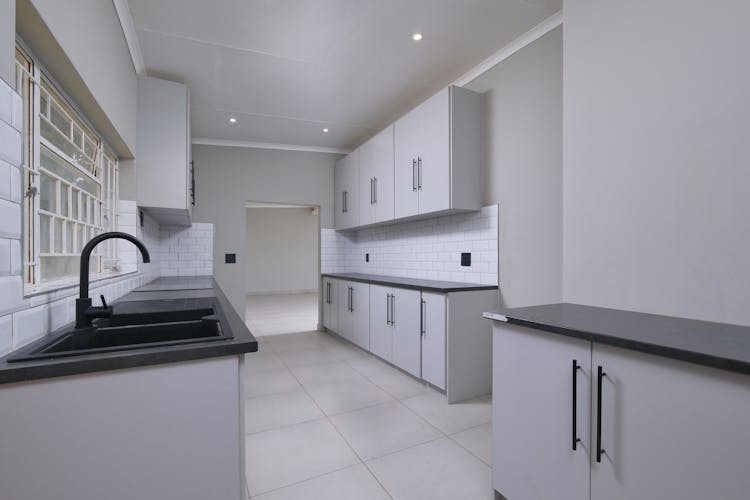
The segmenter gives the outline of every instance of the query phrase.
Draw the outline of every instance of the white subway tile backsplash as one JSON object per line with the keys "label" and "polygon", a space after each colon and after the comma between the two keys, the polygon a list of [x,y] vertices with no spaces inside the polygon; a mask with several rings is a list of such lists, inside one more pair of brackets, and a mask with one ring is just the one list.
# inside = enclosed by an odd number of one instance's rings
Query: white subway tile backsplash
{"label": "white subway tile backsplash", "polygon": [[[323,272],[356,272],[489,284],[498,284],[498,258],[498,205],[491,205],[479,211],[438,217],[434,218],[360,230],[354,233],[339,233],[331,229],[321,229],[321,268]],[[472,252],[472,265],[467,267],[460,266],[460,256],[462,252]],[[365,262],[365,253],[370,253],[370,262]]]}
{"label": "white subway tile backsplash", "polygon": [[47,304],[20,311],[13,314],[13,349],[17,349],[45,335],[49,330],[48,325]]}
{"label": "white subway tile backsplash", "polygon": [[160,233],[161,263],[161,272],[163,276],[188,276],[209,275],[213,274],[213,223],[194,223],[190,228],[166,226],[161,228]]}
{"label": "white subway tile backsplash", "polygon": [[12,125],[0,119],[0,159],[4,160],[13,165],[21,165],[21,154],[22,150],[21,135],[19,131],[15,129]]}
{"label": "white subway tile backsplash", "polygon": [[13,340],[13,334],[12,315],[10,314],[0,317],[0,356],[3,356],[12,350]]}
{"label": "white subway tile backsplash", "polygon": [[20,204],[0,199],[0,237],[20,239],[21,227],[21,209]]}

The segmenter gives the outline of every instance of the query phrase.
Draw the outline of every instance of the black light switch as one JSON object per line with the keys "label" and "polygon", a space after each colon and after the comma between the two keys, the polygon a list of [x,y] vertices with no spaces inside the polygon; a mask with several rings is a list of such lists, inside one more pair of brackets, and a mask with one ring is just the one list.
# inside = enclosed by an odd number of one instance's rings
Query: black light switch
{"label": "black light switch", "polygon": [[230,264],[235,264],[236,262],[236,254],[232,253],[226,253],[225,256],[225,263]]}
{"label": "black light switch", "polygon": [[366,253],[365,256],[365,261],[368,262],[369,262],[369,253]]}
{"label": "black light switch", "polygon": [[465,252],[466,253],[461,253],[461,266],[466,267],[470,267],[471,265],[471,253]]}

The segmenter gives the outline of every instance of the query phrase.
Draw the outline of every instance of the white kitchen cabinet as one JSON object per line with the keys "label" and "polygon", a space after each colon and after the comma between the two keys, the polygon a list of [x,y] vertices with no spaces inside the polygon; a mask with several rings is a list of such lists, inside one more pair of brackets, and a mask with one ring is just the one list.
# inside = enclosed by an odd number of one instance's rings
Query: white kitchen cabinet
{"label": "white kitchen cabinet", "polygon": [[[750,434],[747,430],[747,416],[750,412],[750,380],[748,376],[505,323],[495,322],[493,343],[493,482],[495,490],[510,499],[521,498],[535,499],[560,498],[603,500],[628,500],[636,498],[656,498],[668,500],[695,500],[709,498],[732,500],[745,499],[750,488],[750,477],[747,473],[747,451],[750,447]],[[601,379],[601,410],[597,399]],[[579,442],[573,451],[574,432]],[[581,367],[574,371],[573,360]]]}
{"label": "white kitchen cabinet", "polygon": [[454,211],[476,210],[480,209],[484,162],[483,157],[483,122],[482,95],[460,87],[450,86],[431,97],[396,122],[394,126],[394,211],[396,219],[420,215]]}
{"label": "white kitchen cabinet", "polygon": [[334,170],[334,225],[336,230],[353,228],[359,225],[359,148],[336,162]]}
{"label": "white kitchen cabinet", "polygon": [[421,340],[422,362],[422,379],[443,390],[446,390],[446,294],[434,292],[423,291],[421,295],[421,325],[422,336]]}
{"label": "white kitchen cabinet", "polygon": [[359,147],[359,199],[360,205],[359,222],[360,226],[391,220],[394,218],[394,158],[393,125],[391,125]]}
{"label": "white kitchen cabinet", "polygon": [[421,341],[420,326],[421,322],[420,291],[401,288],[392,288],[390,295],[390,323],[393,330],[393,364],[416,377],[421,379]]}
{"label": "white kitchen cabinet", "polygon": [[[750,412],[750,376],[720,370],[594,343],[592,354],[593,393],[592,424],[591,499],[622,500],[638,498],[650,498],[682,500],[717,498],[724,500],[747,499],[750,488],[747,453],[750,448],[750,432],[747,425]],[[598,369],[601,365],[603,372],[601,446],[604,450],[600,463],[596,459],[596,429]]]}
{"label": "white kitchen cabinet", "polygon": [[[588,420],[590,404],[591,346],[589,341],[561,336],[509,324],[499,324],[494,327],[493,350],[493,429],[494,444],[493,467],[493,483],[496,490],[509,499],[589,499],[589,456],[590,444]],[[573,392],[573,376],[576,381],[576,393]],[[577,441],[574,449],[573,427]],[[575,428],[573,422],[574,408],[576,417]],[[573,362],[580,367],[573,371]]]}
{"label": "white kitchen cabinet", "polygon": [[190,225],[192,210],[192,185],[189,102],[189,90],[184,84],[143,76],[138,79],[137,126],[136,194],[138,206],[145,208],[159,223],[166,225]]}
{"label": "white kitchen cabinet", "polygon": [[421,326],[420,291],[401,288],[388,287],[377,285],[370,285],[370,351],[376,355],[418,378],[421,378],[421,350],[420,331]]}
{"label": "white kitchen cabinet", "polygon": [[393,362],[393,330],[390,323],[390,298],[391,288],[374,284],[370,286],[370,352],[384,360],[389,362]]}
{"label": "white kitchen cabinet", "polygon": [[353,343],[368,351],[370,347],[369,342],[369,284],[349,281],[339,281],[338,286],[338,334]]}
{"label": "white kitchen cabinet", "polygon": [[332,331],[338,331],[338,302],[337,298],[338,280],[327,278],[323,278],[323,326]]}

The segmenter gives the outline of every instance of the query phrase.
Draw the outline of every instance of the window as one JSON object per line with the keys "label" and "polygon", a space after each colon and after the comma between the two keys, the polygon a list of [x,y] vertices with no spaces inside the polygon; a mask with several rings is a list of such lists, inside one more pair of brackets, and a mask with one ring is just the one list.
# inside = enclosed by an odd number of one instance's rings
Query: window
{"label": "window", "polygon": [[[80,253],[86,242],[101,232],[115,230],[118,194],[118,161],[116,155],[106,146],[101,138],[26,51],[19,47],[16,51],[16,86],[24,104],[24,140],[23,163],[24,178],[23,225],[24,279],[28,291],[50,288],[76,282],[78,277]],[[118,270],[117,248],[116,241],[109,240],[97,246],[90,261],[91,274],[111,273]]]}

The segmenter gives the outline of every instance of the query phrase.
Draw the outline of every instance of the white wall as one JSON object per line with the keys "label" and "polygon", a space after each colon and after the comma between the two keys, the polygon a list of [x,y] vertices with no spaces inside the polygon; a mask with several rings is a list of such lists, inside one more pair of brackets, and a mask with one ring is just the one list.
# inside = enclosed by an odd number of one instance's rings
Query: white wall
{"label": "white wall", "polygon": [[110,144],[120,156],[131,157],[136,150],[136,117],[137,77],[114,5],[111,0],[78,0],[73,4],[56,0],[17,0],[18,22],[17,31],[83,111],[100,133],[104,134]]}
{"label": "white wall", "polygon": [[499,204],[499,273],[501,306],[516,307],[558,302],[562,297],[562,28],[558,27],[509,57],[468,84],[467,88],[484,93],[485,109],[486,159],[484,204]]}
{"label": "white wall", "polygon": [[13,87],[15,86],[15,0],[0,0],[0,78]]}
{"label": "white wall", "polygon": [[319,225],[317,213],[310,208],[267,208],[253,207],[246,210],[246,250],[247,254],[246,277],[246,293],[251,294],[299,292],[317,291],[319,278]]}
{"label": "white wall", "polygon": [[[214,224],[214,276],[239,315],[244,316],[245,298],[246,235],[245,214],[247,201],[283,203],[320,206],[321,227],[333,227],[333,165],[341,155],[306,152],[195,145],[193,149],[193,159],[195,164],[196,202],[193,213],[193,222],[210,222]],[[237,264],[225,264],[224,253],[236,253]]]}
{"label": "white wall", "polygon": [[564,39],[564,299],[570,302],[750,325],[750,136],[750,67],[747,63],[750,46],[750,4],[747,0],[628,2],[616,0],[566,0]]}

